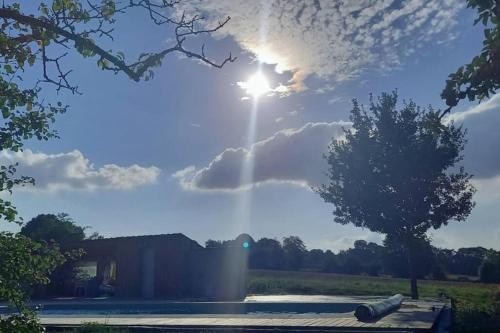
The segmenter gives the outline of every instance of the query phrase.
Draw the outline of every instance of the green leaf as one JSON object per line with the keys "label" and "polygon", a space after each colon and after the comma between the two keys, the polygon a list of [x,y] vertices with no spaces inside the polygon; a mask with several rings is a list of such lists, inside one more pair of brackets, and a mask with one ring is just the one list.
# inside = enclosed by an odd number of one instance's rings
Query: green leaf
{"label": "green leaf", "polygon": [[8,118],[10,115],[11,114],[9,109],[7,107],[3,107],[2,110],[2,115],[4,119]]}
{"label": "green leaf", "polygon": [[4,64],[4,69],[6,70],[7,74],[11,74],[14,73],[14,70],[13,70],[11,65],[10,64],[6,64],[5,66]]}

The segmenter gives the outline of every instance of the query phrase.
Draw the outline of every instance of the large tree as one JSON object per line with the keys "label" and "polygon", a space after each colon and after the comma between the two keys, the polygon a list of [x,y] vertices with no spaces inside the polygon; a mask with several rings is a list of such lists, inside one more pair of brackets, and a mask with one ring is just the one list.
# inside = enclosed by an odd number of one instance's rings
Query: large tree
{"label": "large tree", "polygon": [[478,99],[480,100],[489,96],[500,88],[500,0],[467,0],[467,6],[476,9],[479,15],[473,24],[481,23],[484,27],[484,34],[483,47],[479,55],[475,56],[470,63],[459,67],[455,73],[450,74],[445,87],[441,94],[441,96],[445,101],[448,106],[444,113],[447,113],[463,99],[467,98],[471,101]]}
{"label": "large tree", "polygon": [[407,248],[411,285],[411,294],[413,298],[418,298],[415,262],[414,261],[416,244],[426,238],[426,233],[431,227],[435,229],[447,224],[451,220],[462,221],[466,219],[474,205],[472,198],[475,190],[470,181],[471,176],[457,165],[462,159],[462,153],[465,143],[465,131],[452,123],[446,124],[441,121],[439,111],[421,108],[411,101],[398,108],[398,93],[383,94],[377,99],[371,98],[368,111],[354,99],[350,117],[353,127],[345,130],[345,138],[332,141],[327,155],[329,183],[317,189],[322,198],[327,202],[334,204],[334,221],[343,224],[350,224],[387,235],[392,241],[397,241]]}
{"label": "large tree", "polygon": [[305,255],[307,251],[306,247],[302,240],[297,236],[291,236],[283,238],[283,245],[282,247],[284,252],[286,265],[287,269],[294,270],[300,270],[302,267]]}

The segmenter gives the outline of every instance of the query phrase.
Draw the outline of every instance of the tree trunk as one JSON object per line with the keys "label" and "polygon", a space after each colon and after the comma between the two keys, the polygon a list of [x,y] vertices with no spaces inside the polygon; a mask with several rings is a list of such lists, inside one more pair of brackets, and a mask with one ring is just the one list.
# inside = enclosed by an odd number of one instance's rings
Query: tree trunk
{"label": "tree trunk", "polygon": [[414,257],[414,250],[412,245],[411,244],[408,248],[408,254],[409,270],[410,278],[411,294],[411,298],[413,299],[417,299],[419,298],[418,291],[417,280],[417,276]]}

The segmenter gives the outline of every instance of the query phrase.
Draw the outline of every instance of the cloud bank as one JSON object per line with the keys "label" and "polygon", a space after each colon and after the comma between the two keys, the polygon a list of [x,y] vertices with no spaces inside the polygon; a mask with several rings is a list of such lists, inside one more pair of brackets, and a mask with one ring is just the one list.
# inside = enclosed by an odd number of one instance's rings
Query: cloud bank
{"label": "cloud bank", "polygon": [[[244,148],[229,148],[225,150],[211,161],[208,166],[198,169],[192,166],[176,172],[173,176],[178,179],[183,188],[193,190],[210,190],[231,191],[243,189],[266,183],[292,183],[302,186],[317,185],[323,182],[325,177],[321,172],[326,170],[327,165],[322,156],[327,149],[329,143],[332,138],[341,138],[343,134],[342,127],[350,127],[350,122],[333,122],[331,123],[309,123],[298,129],[288,129],[280,131],[268,138],[253,144],[249,150]],[[241,175],[243,164],[253,158],[254,169],[252,184],[241,182]]]}
{"label": "cloud bank", "polygon": [[[180,183],[184,189],[193,190],[204,190],[211,191],[216,190],[231,191],[244,189],[267,183],[289,183],[301,186],[314,186],[327,181],[324,173],[327,169],[326,161],[322,157],[327,150],[328,145],[332,138],[338,139],[343,136],[342,127],[349,127],[349,122],[333,122],[331,123],[309,123],[298,129],[288,129],[279,131],[272,136],[253,145],[250,150],[243,148],[228,148],[212,160],[207,166],[200,168],[192,166],[179,171],[173,175]],[[468,142],[464,153],[465,157],[463,164],[468,172],[474,174],[474,180],[479,187],[484,188],[492,181],[497,185],[500,178],[500,154],[498,153],[500,145],[500,94],[497,94],[488,101],[475,106],[466,111],[453,114],[448,117],[448,121],[453,120],[459,125],[463,125],[467,130]],[[241,183],[241,174],[244,163],[252,158],[254,165],[253,183]]]}
{"label": "cloud bank", "polygon": [[[218,37],[232,36],[243,49],[252,53],[262,62],[276,65],[277,72],[288,71],[294,72],[290,87],[296,90],[304,89],[304,79],[313,73],[334,83],[355,77],[368,68],[374,68],[384,71],[400,66],[408,56],[429,45],[448,41],[455,38],[453,27],[456,23],[458,13],[464,7],[464,3],[453,0],[363,0],[351,1],[329,0],[290,0],[268,1],[228,0],[191,0],[183,3],[178,11],[191,13],[200,12],[211,18],[230,16],[231,20],[226,27],[217,32]],[[212,25],[217,22],[207,22]]]}
{"label": "cloud bank", "polygon": [[135,165],[124,167],[113,164],[108,164],[96,169],[80,151],[76,150],[67,153],[53,154],[36,153],[28,149],[16,153],[4,151],[0,153],[0,165],[18,164],[16,175],[32,176],[35,180],[35,188],[28,186],[23,188],[30,190],[55,191],[64,190],[83,190],[87,191],[103,189],[110,190],[128,190],[143,185],[155,183],[160,173],[160,169],[153,166],[149,167],[143,167]]}

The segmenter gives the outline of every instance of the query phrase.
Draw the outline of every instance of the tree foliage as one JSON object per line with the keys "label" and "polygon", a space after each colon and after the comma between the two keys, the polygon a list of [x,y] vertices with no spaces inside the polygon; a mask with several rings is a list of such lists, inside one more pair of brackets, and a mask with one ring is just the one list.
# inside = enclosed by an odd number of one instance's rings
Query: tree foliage
{"label": "tree foliage", "polygon": [[500,283],[500,253],[494,253],[486,257],[480,268],[480,279],[482,282],[493,283]]}
{"label": "tree foliage", "polygon": [[78,242],[85,239],[85,228],[75,224],[74,220],[70,218],[68,214],[61,213],[56,215],[52,214],[41,214],[28,221],[21,229],[20,233],[25,236],[30,238],[35,241],[45,241],[47,242],[54,241],[60,245],[64,245]]}
{"label": "tree foliage", "polygon": [[[457,165],[462,159],[462,153],[465,143],[465,130],[452,124],[444,124],[441,120],[439,111],[420,108],[412,101],[405,103],[400,110],[397,104],[398,97],[395,92],[391,94],[383,94],[377,99],[371,98],[368,112],[354,99],[351,113],[352,129],[345,129],[345,139],[336,140],[331,143],[326,159],[329,165],[328,174],[330,182],[316,189],[326,202],[334,204],[334,221],[341,224],[351,224],[376,232],[385,234],[392,240],[405,245],[408,249],[410,263],[413,245],[425,239],[427,231],[431,228],[437,229],[451,220],[462,221],[467,217],[474,205],[472,198],[475,190],[470,181],[471,176]],[[416,293],[416,279],[412,273],[414,288]]]}
{"label": "tree foliage", "polygon": [[[204,34],[209,34],[221,29],[229,20],[229,16],[211,28],[203,28],[203,17],[199,16],[176,15],[171,12],[179,2],[175,0],[135,0],[123,1],[109,0],[93,1],[71,0],[40,1],[37,13],[25,13],[18,1],[0,8],[0,17],[3,21],[0,37],[2,41],[2,54],[8,62],[3,67],[8,74],[40,61],[42,66],[41,81],[55,84],[58,90],[67,89],[77,93],[78,87],[69,82],[68,77],[72,70],[64,70],[62,65],[66,52],[61,53],[61,48],[75,51],[85,58],[92,57],[97,59],[97,65],[102,69],[117,73],[122,72],[135,81],[152,78],[153,74],[152,69],[161,65],[164,58],[169,54],[178,53],[216,67],[221,67],[226,63],[235,59],[230,55],[218,63],[205,55],[204,45],[198,50],[192,50],[186,46],[188,40]],[[105,39],[112,43],[114,39],[114,23],[123,19],[123,15],[135,10],[141,11],[145,17],[149,19],[153,25],[170,27],[174,38],[173,44],[159,51],[144,51],[134,60],[128,61],[122,51],[110,49],[103,45]],[[50,74],[51,67],[55,75]],[[55,52],[54,57],[49,54]]]}
{"label": "tree foliage", "polygon": [[24,310],[24,301],[28,299],[34,285],[49,283],[49,274],[59,265],[65,262],[65,257],[60,252],[59,247],[56,243],[36,242],[22,235],[3,232],[0,235],[0,299],[7,301],[21,311]]}
{"label": "tree foliage", "polygon": [[0,333],[42,333],[46,332],[45,328],[39,322],[34,313],[30,312],[23,312],[25,313],[11,315],[5,318],[0,320]]}
{"label": "tree foliage", "polygon": [[249,264],[251,268],[270,269],[278,270],[285,268],[285,255],[281,244],[278,240],[267,238],[260,238],[250,250]]}
{"label": "tree foliage", "polygon": [[79,256],[79,251],[73,251],[63,254],[60,250],[59,246],[56,242],[35,241],[23,235],[4,232],[0,232],[0,301],[5,301],[18,312],[0,319],[0,333],[16,332],[27,333],[46,332],[37,319],[35,312],[25,306],[25,302],[30,298],[35,286],[47,285],[51,282],[50,277],[56,269],[65,263],[67,259],[73,259]]}
{"label": "tree foliage", "polygon": [[54,243],[61,247],[64,251],[69,251],[65,262],[57,267],[53,271],[49,276],[50,282],[42,288],[36,288],[34,295],[38,297],[46,297],[47,295],[56,296],[63,296],[64,286],[65,282],[74,278],[77,273],[74,267],[74,263],[81,258],[82,250],[75,247],[76,243],[85,239],[85,227],[78,226],[75,222],[68,214],[62,213],[56,215],[52,214],[40,214],[29,221],[21,228],[20,234],[25,236],[36,242]]}
{"label": "tree foliage", "polygon": [[468,7],[477,10],[478,14],[474,24],[481,23],[484,27],[484,34],[483,47],[480,54],[474,57],[470,63],[459,67],[455,73],[450,74],[445,87],[441,94],[441,96],[449,107],[445,112],[458,104],[460,100],[467,98],[471,101],[485,98],[500,88],[500,0],[467,0]]}
{"label": "tree foliage", "polygon": [[285,256],[286,267],[289,269],[295,270],[299,269],[302,265],[304,260],[306,251],[306,247],[302,240],[297,236],[290,236],[283,239],[283,248]]}
{"label": "tree foliage", "polygon": [[[198,37],[212,33],[220,29],[229,21],[229,16],[212,27],[204,28],[204,18],[198,15],[174,14],[177,0],[134,0],[126,1],[104,0],[87,1],[81,0],[54,0],[41,1],[37,4],[14,1],[4,1],[0,9],[0,108],[2,121],[0,127],[0,150],[15,151],[22,150],[24,141],[33,138],[40,140],[46,140],[57,137],[57,132],[51,129],[51,125],[55,120],[56,115],[67,111],[68,106],[59,101],[52,103],[45,101],[45,95],[42,90],[47,84],[53,85],[58,92],[64,90],[73,93],[80,93],[77,85],[71,82],[70,75],[74,71],[70,63],[64,62],[71,51],[85,58],[95,58],[99,68],[116,74],[123,73],[133,81],[148,80],[153,77],[153,69],[161,65],[166,56],[177,53],[218,68],[235,60],[230,54],[219,62],[208,57],[205,53],[204,45],[195,50],[185,45],[190,41],[195,42]],[[138,14],[155,26],[168,27],[173,39],[172,44],[162,49],[153,51],[144,51],[132,60],[122,51],[113,49],[115,26],[117,22],[134,13]],[[16,165],[7,165],[0,168],[0,192],[11,192],[14,187],[28,184],[32,184],[36,181],[28,176],[16,177]],[[17,211],[9,201],[0,198],[0,218],[9,221],[16,221]],[[35,81],[31,83],[30,77],[36,77]]]}

